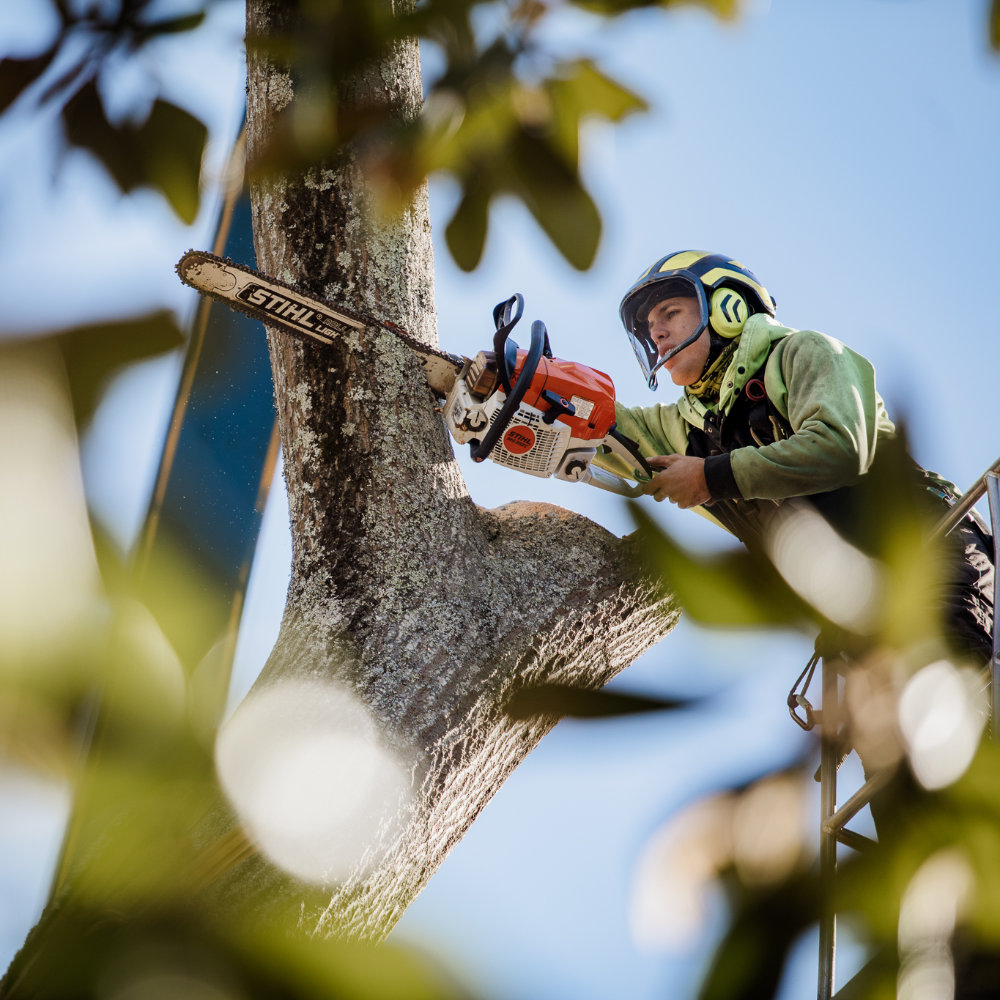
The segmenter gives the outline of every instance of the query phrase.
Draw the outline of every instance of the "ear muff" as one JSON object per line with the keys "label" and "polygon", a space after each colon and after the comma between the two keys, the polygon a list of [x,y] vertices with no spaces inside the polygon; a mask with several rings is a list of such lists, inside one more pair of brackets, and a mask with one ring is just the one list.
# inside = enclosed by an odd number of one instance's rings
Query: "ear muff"
{"label": "ear muff", "polygon": [[712,328],[723,338],[730,339],[739,336],[750,314],[750,310],[746,299],[738,292],[722,286],[713,292],[710,300],[709,321]]}

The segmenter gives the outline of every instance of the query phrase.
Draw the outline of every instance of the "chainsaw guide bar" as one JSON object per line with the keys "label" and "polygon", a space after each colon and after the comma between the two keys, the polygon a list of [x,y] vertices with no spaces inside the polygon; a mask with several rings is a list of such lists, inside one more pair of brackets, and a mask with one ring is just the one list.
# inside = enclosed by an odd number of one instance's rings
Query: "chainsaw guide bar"
{"label": "chainsaw guide bar", "polygon": [[394,324],[368,317],[314,298],[272,277],[263,275],[248,267],[203,251],[189,250],[179,260],[175,268],[182,282],[238,311],[269,325],[278,326],[299,338],[326,345],[371,326],[385,329],[401,340],[419,359],[430,387],[442,399],[446,397],[457,377],[469,362],[467,358],[430,347],[410,335]]}

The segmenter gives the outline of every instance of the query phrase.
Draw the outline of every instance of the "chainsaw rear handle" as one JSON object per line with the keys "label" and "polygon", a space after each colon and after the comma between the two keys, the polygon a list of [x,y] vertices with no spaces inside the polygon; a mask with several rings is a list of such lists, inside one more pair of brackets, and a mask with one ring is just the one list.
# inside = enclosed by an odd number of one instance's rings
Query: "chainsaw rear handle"
{"label": "chainsaw rear handle", "polygon": [[520,317],[523,307],[523,298],[519,294],[495,309],[495,315],[504,306],[510,307],[516,298],[519,306],[518,315],[512,322],[507,318],[497,332],[494,342],[499,373],[506,393],[506,398],[494,421],[481,441],[470,443],[471,458],[478,463],[489,457],[499,439],[509,425],[531,383],[540,361],[548,346],[548,338],[545,325],[540,321],[533,321],[531,328],[531,343],[524,363],[515,383],[511,385],[514,363],[508,368],[508,359],[503,355],[509,343],[513,348],[512,353],[516,363],[517,344],[509,340],[510,330]]}
{"label": "chainsaw rear handle", "polygon": [[[651,480],[654,471],[639,450],[638,444],[612,426],[604,442],[604,447],[612,454],[631,465],[637,479],[644,475]],[[616,474],[591,464],[581,477],[581,481],[616,494],[634,499],[644,495],[646,491],[645,483],[639,482],[635,484]]]}
{"label": "chainsaw rear handle", "polygon": [[641,454],[638,443],[619,432],[616,425],[611,427],[604,444],[610,451],[626,461],[632,462],[636,470],[644,474],[648,479],[652,479],[655,473],[645,457]]}
{"label": "chainsaw rear handle", "polygon": [[633,499],[637,499],[645,494],[645,490],[642,485],[634,484],[604,469],[591,465],[585,471],[580,481],[618,495]]}

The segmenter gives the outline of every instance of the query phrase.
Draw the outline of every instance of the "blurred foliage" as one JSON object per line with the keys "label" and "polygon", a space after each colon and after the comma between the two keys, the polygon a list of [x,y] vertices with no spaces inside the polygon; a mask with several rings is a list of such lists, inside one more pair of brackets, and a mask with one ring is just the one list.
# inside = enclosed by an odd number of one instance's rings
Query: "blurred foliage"
{"label": "blurred foliage", "polygon": [[0,60],[0,115],[31,90],[39,103],[59,106],[65,139],[70,145],[89,151],[102,163],[123,194],[145,185],[161,191],[182,221],[193,222],[198,210],[201,161],[207,138],[206,126],[183,108],[157,97],[146,115],[110,120],[100,89],[107,84],[107,66],[134,57],[156,40],[197,29],[206,17],[203,9],[177,16],[161,17],[156,12],[164,6],[156,0],[120,0],[116,2],[51,0],[59,19],[56,37],[43,52],[28,56],[8,56]]}
{"label": "blurred foliage", "polygon": [[[458,264],[471,270],[482,255],[491,200],[504,192],[521,199],[562,253],[578,268],[590,266],[600,235],[600,216],[579,175],[579,132],[588,118],[616,121],[645,106],[642,100],[585,60],[560,61],[546,51],[541,28],[551,11],[547,4],[532,0],[516,3],[476,0],[428,0],[393,18],[390,3],[300,0],[286,4],[281,16],[287,30],[268,38],[249,38],[248,47],[290,68],[297,97],[275,123],[274,140],[255,166],[261,170],[301,169],[348,155],[361,156],[387,208],[396,208],[431,171],[453,174],[463,194],[445,235]],[[0,115],[23,97],[59,107],[66,142],[94,154],[124,194],[144,185],[161,191],[181,219],[190,223],[198,210],[200,167],[206,141],[205,126],[188,112],[161,97],[126,118],[109,116],[106,95],[114,89],[114,65],[147,49],[154,41],[200,28],[205,16],[204,4],[175,16],[163,16],[164,4],[149,0],[52,0],[60,22],[55,39],[40,53],[10,55],[0,61]],[[388,106],[359,104],[350,89],[360,74],[399,40],[413,35],[434,48],[442,64],[435,78],[427,80],[428,111],[414,121],[400,121]],[[607,18],[653,4],[636,2],[565,4]],[[733,2],[691,0],[729,17]]]}
{"label": "blurred foliage", "polygon": [[478,264],[485,244],[491,200],[506,193],[522,201],[563,256],[579,270],[591,266],[602,230],[599,212],[580,177],[579,144],[586,118],[602,118],[615,123],[646,106],[641,99],[601,72],[591,61],[581,60],[561,64],[548,79],[532,85],[517,80],[510,65],[491,78],[455,80],[451,88],[433,91],[421,119],[404,132],[404,139],[378,170],[372,171],[385,195],[407,196],[428,173],[449,172],[460,184],[461,197],[444,234],[455,262],[468,271]]}
{"label": "blurred foliage", "polygon": [[207,137],[207,127],[188,112],[165,100],[156,99],[145,121],[138,126],[128,121],[115,125],[106,114],[94,80],[84,85],[65,105],[62,113],[66,139],[73,145],[91,152],[102,162],[122,192],[127,193],[142,185],[159,189],[183,222],[193,223],[199,207],[201,161]]}
{"label": "blurred foliage", "polygon": [[822,617],[789,586],[764,553],[758,550],[733,549],[708,557],[690,552],[658,527],[653,517],[641,506],[633,504],[631,512],[641,539],[647,570],[665,578],[684,610],[694,621],[707,626],[741,627],[758,626],[788,627],[816,622]]}
{"label": "blurred foliage", "polygon": [[[635,11],[695,5],[727,20],[739,14],[739,0],[421,0],[394,16],[391,3],[366,0],[288,0],[278,16],[283,28],[265,37],[247,38],[248,49],[288,69],[296,97],[276,118],[270,144],[253,166],[256,171],[288,171],[337,162],[346,156],[359,158],[385,210],[397,210],[429,174],[452,176],[461,193],[444,233],[452,256],[462,269],[473,270],[483,255],[492,201],[505,194],[522,202],[565,259],[581,270],[594,261],[601,233],[600,214],[580,175],[580,138],[589,120],[617,123],[646,107],[645,101],[589,59],[560,57],[553,48],[559,18],[589,16],[600,24]],[[164,4],[153,0],[50,0],[58,16],[57,36],[43,51],[0,59],[0,115],[31,91],[39,103],[59,106],[66,142],[94,154],[124,194],[145,185],[161,192],[181,219],[191,222],[198,211],[201,162],[207,138],[205,126],[190,113],[162,97],[124,117],[109,117],[105,95],[114,88],[112,66],[147,50],[156,41],[199,29],[205,18],[205,5],[178,3],[182,13],[163,16]],[[360,101],[354,85],[362,73],[403,38],[417,37],[425,47],[425,109],[408,120],[388,105]],[[991,45],[1000,49],[1000,0],[994,0],[987,25]]]}
{"label": "blurred foliage", "polygon": [[76,422],[82,431],[86,429],[110,380],[133,363],[179,348],[184,343],[184,335],[172,314],[167,311],[157,311],[148,315],[82,326],[53,334],[53,339],[63,358]]}
{"label": "blurred foliage", "polygon": [[[41,489],[5,499],[4,595],[19,599],[0,616],[0,729],[4,758],[62,778],[79,792],[55,901],[0,988],[0,996],[443,997],[459,993],[420,960],[391,949],[360,949],[307,938],[297,931],[298,910],[266,925],[249,914],[222,915],[201,905],[205,884],[253,850],[236,827],[207,842],[197,835],[220,801],[212,766],[204,691],[150,605],[182,622],[198,620],[190,598],[207,587],[188,565],[157,577],[155,599],[87,514],[83,494]],[[928,950],[943,943],[960,976],[981,975],[995,988],[1000,936],[1000,749],[983,741],[950,781],[933,789],[920,782],[916,744],[898,720],[909,682],[937,661],[950,659],[935,606],[943,558],[923,541],[927,520],[903,483],[902,458],[868,483],[879,508],[897,512],[872,543],[880,559],[872,615],[846,619],[792,579],[766,550],[700,559],[669,538],[640,510],[636,518],[656,565],[697,620],[714,625],[821,628],[862,667],[848,679],[842,728],[845,743],[868,747],[894,774],[877,807],[894,821],[881,827],[878,849],[844,859],[834,886],[820,884],[799,843],[791,863],[754,867],[730,830],[714,870],[729,902],[729,924],[705,981],[702,997],[720,1000],[774,995],[790,947],[826,906],[848,919],[874,960],[858,980],[857,997],[894,996],[904,969],[921,951],[903,932],[908,911],[930,924]],[[545,50],[544,21],[559,6],[608,18],[657,4],[635,0],[569,0],[564,4],[430,0],[391,20],[381,4],[299,1],[287,35],[249,43],[293,68],[298,96],[260,168],[291,169],[352,152],[362,157],[388,205],[401,201],[428,172],[451,173],[462,191],[446,236],[460,265],[474,268],[483,250],[491,200],[506,193],[521,199],[566,258],[582,269],[592,261],[600,232],[599,214],[579,176],[580,131],[591,118],[616,122],[643,108],[643,100],[585,59],[559,60]],[[30,100],[59,107],[67,142],[96,155],[123,192],[151,185],[189,222],[196,214],[205,129],[191,114],[159,96],[136,118],[110,116],[103,96],[108,63],[201,26],[205,7],[164,19],[153,0],[52,0],[60,26],[44,51],[0,59],[0,114]],[[39,376],[33,420],[73,453],[109,379],[126,364],[175,347],[181,337],[172,319],[161,314],[58,333],[33,348]],[[441,59],[419,118],[402,123],[343,99],[358,73],[402,36],[429,42]],[[510,706],[513,715],[611,716],[683,707],[670,700],[546,687],[521,693]],[[66,450],[35,448],[27,481],[60,484]],[[936,925],[913,901],[931,871],[943,886],[931,903],[955,912],[954,926]],[[757,783],[734,793],[727,823],[759,794]],[[805,791],[816,763],[809,754],[788,773]],[[992,0],[989,41],[1000,50],[1000,1]],[[722,18],[734,15],[734,0],[700,0]],[[82,764],[80,749],[96,733],[100,752]],[[31,439],[27,423],[13,426],[12,439]]]}
{"label": "blurred foliage", "polygon": [[[601,232],[600,215],[580,176],[579,146],[582,129],[590,119],[618,122],[646,106],[643,99],[586,59],[561,59],[552,52],[545,32],[553,18],[581,12],[607,19],[641,8],[675,6],[634,0],[606,3],[577,0],[555,5],[533,0],[502,2],[478,0],[429,0],[392,19],[382,3],[348,4],[305,1],[291,5],[288,30],[275,36],[248,39],[248,47],[290,69],[297,98],[279,115],[272,144],[251,167],[260,170],[286,170],[337,159],[346,152],[359,156],[385,209],[397,210],[429,174],[449,174],[459,186],[458,204],[445,230],[448,249],[463,270],[476,267],[484,249],[491,201],[506,193],[524,204],[559,251],[575,268],[586,269],[594,260]],[[393,44],[416,36],[427,48],[424,112],[411,120],[396,118],[388,108],[352,100],[352,81]],[[734,2],[689,0],[726,17],[733,13]]]}
{"label": "blurred foliage", "polygon": [[[667,822],[664,832],[672,853],[662,865],[658,892],[682,900],[677,883],[686,868],[702,873],[695,894],[708,892],[710,882],[722,889],[728,908],[727,926],[701,987],[700,1000],[759,1000],[777,995],[790,951],[817,923],[822,912],[836,912],[870,960],[838,997],[871,999],[953,995],[940,985],[954,979],[958,998],[995,996],[1000,971],[1000,746],[984,736],[986,674],[979,660],[964,658],[945,630],[942,611],[951,558],[948,543],[933,531],[944,508],[930,500],[899,436],[855,492],[848,521],[836,532],[825,519],[802,512],[780,512],[760,546],[702,557],[684,550],[640,506],[632,505],[649,571],[663,575],[694,620],[712,627],[793,628],[821,636],[817,647],[839,664],[840,701],[816,713],[842,754],[856,750],[869,773],[880,772],[887,783],[871,802],[879,839],[869,850],[842,852],[833,884],[823,884],[818,871],[819,821],[801,825],[790,806],[755,807],[774,775],[689,808],[701,824],[687,845],[685,815]],[[815,746],[809,746],[782,776],[804,801],[815,797]]]}
{"label": "blurred foliage", "polygon": [[[557,56],[552,41],[560,18],[588,16],[600,24],[635,11],[699,5],[724,20],[738,16],[739,0],[421,0],[394,16],[392,3],[367,0],[288,0],[277,17],[283,27],[267,37],[248,37],[248,49],[288,69],[296,97],[276,118],[270,145],[253,166],[258,172],[299,170],[351,156],[359,158],[385,210],[397,210],[429,174],[445,174],[456,180],[460,195],[445,232],[449,251],[462,269],[472,270],[482,258],[492,200],[507,194],[522,202],[565,259],[580,270],[591,266],[601,234],[600,214],[580,175],[580,137],[589,120],[617,123],[646,107],[645,101],[590,60]],[[199,29],[205,19],[205,5],[178,4],[182,13],[163,16],[164,4],[153,0],[50,0],[58,15],[57,37],[41,52],[0,59],[0,115],[31,90],[40,102],[60,106],[66,142],[94,154],[124,194],[144,185],[161,191],[181,219],[192,222],[198,210],[201,161],[206,141],[206,127],[189,112],[158,96],[144,113],[112,119],[104,96],[114,85],[107,67],[146,50],[155,41]],[[359,101],[355,84],[361,74],[402,39],[419,38],[426,52],[424,112],[408,120],[387,104]],[[993,0],[988,28],[992,46],[1000,48],[1000,0]]]}
{"label": "blurred foliage", "polygon": [[366,947],[311,938],[302,925],[304,912],[322,912],[330,893],[297,881],[293,891],[251,911],[218,904],[213,886],[258,853],[224,803],[213,762],[214,738],[226,685],[205,682],[207,655],[197,664],[185,653],[185,638],[192,629],[200,637],[202,653],[226,622],[229,594],[213,593],[213,575],[189,560],[127,559],[87,511],[79,467],[79,439],[112,375],[123,366],[174,347],[180,335],[172,319],[156,314],[131,321],[99,324],[0,346],[0,461],[10,473],[0,505],[0,546],[5,554],[0,582],[0,767],[15,767],[67,785],[74,800],[49,905],[0,983],[0,997],[66,998],[189,997],[215,1000],[261,998],[444,998],[465,995],[448,977],[419,956],[395,947]]}
{"label": "blurred foliage", "polygon": [[607,718],[688,708],[694,703],[690,700],[661,698],[616,691],[584,689],[576,686],[550,683],[530,686],[517,691],[508,701],[505,710],[508,716],[517,720],[526,720],[541,715],[555,715],[561,717],[588,718]]}
{"label": "blurred foliage", "polygon": [[249,917],[221,921],[193,904],[181,902],[173,905],[139,906],[116,913],[112,921],[104,908],[80,906],[56,911],[45,926],[46,946],[34,962],[15,968],[3,996],[30,996],[39,1000],[122,998],[214,1000],[392,1000],[442,1000],[461,996],[457,988],[419,956],[401,949],[368,947],[288,936],[287,929]]}

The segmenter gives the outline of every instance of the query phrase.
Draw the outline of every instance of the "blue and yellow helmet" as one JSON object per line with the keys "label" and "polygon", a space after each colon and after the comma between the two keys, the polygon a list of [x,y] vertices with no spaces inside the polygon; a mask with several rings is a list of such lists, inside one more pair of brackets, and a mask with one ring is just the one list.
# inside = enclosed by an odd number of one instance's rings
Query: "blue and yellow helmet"
{"label": "blue and yellow helmet", "polygon": [[[739,335],[747,318],[754,313],[763,312],[774,315],[776,303],[753,273],[737,261],[724,255],[700,251],[682,251],[661,258],[640,275],[623,297],[619,312],[642,370],[651,389],[657,386],[656,373],[665,362],[692,343],[709,327],[722,337],[731,338]],[[649,333],[646,317],[657,302],[675,295],[697,297],[701,312],[701,323],[693,335],[661,358]]]}

